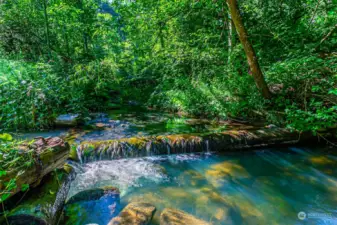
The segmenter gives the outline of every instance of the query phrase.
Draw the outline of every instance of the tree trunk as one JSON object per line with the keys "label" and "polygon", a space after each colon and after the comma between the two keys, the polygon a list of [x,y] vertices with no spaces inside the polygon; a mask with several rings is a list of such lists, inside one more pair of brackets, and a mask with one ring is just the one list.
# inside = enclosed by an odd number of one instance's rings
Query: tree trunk
{"label": "tree trunk", "polygon": [[85,7],[82,0],[80,0],[79,3],[79,7],[82,12],[81,15],[81,23],[82,21],[84,28],[82,36],[83,34],[83,48],[85,56],[89,55],[88,54],[88,38],[87,27],[88,25],[85,19],[85,12],[84,7]]}
{"label": "tree trunk", "polygon": [[231,62],[231,56],[233,48],[233,22],[230,15],[228,15],[227,24],[228,22],[228,66],[230,66]]}
{"label": "tree trunk", "polygon": [[260,67],[254,50],[248,38],[248,35],[246,30],[243,24],[238,7],[237,0],[227,0],[228,5],[230,10],[232,20],[234,24],[241,43],[242,43],[245,52],[247,57],[248,62],[257,87],[263,96],[264,98],[268,99],[272,97],[271,93],[268,87],[263,75]]}
{"label": "tree trunk", "polygon": [[49,24],[47,9],[47,0],[43,0],[43,1],[44,17],[45,21],[46,37],[48,49],[49,57],[51,54],[50,55],[51,48],[50,43],[50,39]]}

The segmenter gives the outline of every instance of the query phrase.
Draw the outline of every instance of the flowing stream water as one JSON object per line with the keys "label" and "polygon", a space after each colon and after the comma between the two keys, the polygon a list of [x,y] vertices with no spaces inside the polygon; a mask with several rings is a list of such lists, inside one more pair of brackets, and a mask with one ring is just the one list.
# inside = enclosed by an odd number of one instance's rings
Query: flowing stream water
{"label": "flowing stream water", "polygon": [[[153,203],[158,209],[151,224],[159,224],[159,215],[164,208],[169,207],[180,209],[215,225],[222,224],[337,224],[336,212],[337,198],[337,157],[304,148],[289,148],[285,149],[266,149],[250,152],[221,155],[213,153],[172,155],[152,157],[91,162],[81,165],[74,165],[77,175],[76,179],[72,182],[69,195],[73,195],[80,191],[98,187],[113,186],[119,188],[122,209],[128,202],[137,201],[143,201]],[[81,215],[88,212],[77,212],[78,224],[94,223],[101,224],[97,221],[88,219],[81,221]],[[298,216],[299,212],[305,212],[308,218],[301,221]],[[90,214],[100,213],[93,210]]]}

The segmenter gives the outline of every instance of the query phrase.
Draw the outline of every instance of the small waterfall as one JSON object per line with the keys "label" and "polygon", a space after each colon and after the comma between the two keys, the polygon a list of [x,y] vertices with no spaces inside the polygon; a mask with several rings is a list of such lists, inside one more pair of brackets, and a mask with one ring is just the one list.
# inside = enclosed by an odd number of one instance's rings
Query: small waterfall
{"label": "small waterfall", "polygon": [[91,141],[85,142],[77,146],[76,150],[79,162],[84,163],[100,160],[109,160],[127,158],[141,157],[157,155],[175,154],[184,153],[193,153],[206,151],[204,141],[201,137],[189,135],[171,135],[169,136],[165,136],[142,138],[134,138],[106,141]]}
{"label": "small waterfall", "polygon": [[[62,219],[61,215],[62,215],[63,210],[69,191],[71,186],[71,182],[75,179],[76,175],[76,173],[73,169],[67,176],[65,180],[64,180],[57,193],[54,203],[52,204],[49,203],[41,207],[41,211],[44,216],[43,217],[43,222],[38,224],[58,225]],[[34,223],[32,224],[36,224],[38,223]]]}
{"label": "small waterfall", "polygon": [[194,135],[190,135],[188,134],[146,137],[134,137],[116,140],[100,141],[87,141],[77,146],[77,151],[78,161],[85,163],[100,160],[110,160],[126,158],[144,157],[147,156],[186,153],[192,153],[216,151],[227,151],[239,149],[244,149],[256,147],[277,145],[293,143],[292,144],[299,142],[297,133],[292,133],[284,129],[266,129],[262,130],[254,130],[250,131],[246,130],[238,131],[236,130],[217,133]]}
{"label": "small waterfall", "polygon": [[55,201],[52,207],[51,213],[51,217],[54,225],[59,224],[59,221],[62,211],[70,189],[71,182],[75,179],[76,175],[75,171],[71,171],[70,173],[60,188],[60,189],[57,194],[56,197]]}

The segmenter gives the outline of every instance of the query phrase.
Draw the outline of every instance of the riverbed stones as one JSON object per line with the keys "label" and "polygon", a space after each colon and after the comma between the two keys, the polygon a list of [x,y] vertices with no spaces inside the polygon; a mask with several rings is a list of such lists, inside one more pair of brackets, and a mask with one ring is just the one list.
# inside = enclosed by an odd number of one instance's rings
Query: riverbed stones
{"label": "riverbed stones", "polygon": [[211,225],[211,224],[207,222],[197,218],[192,215],[180,210],[171,208],[165,208],[161,214],[160,219],[160,225]]}
{"label": "riverbed stones", "polygon": [[128,204],[122,211],[119,215],[111,220],[108,225],[145,225],[149,224],[156,210],[155,206],[149,203],[143,202],[135,202]]}

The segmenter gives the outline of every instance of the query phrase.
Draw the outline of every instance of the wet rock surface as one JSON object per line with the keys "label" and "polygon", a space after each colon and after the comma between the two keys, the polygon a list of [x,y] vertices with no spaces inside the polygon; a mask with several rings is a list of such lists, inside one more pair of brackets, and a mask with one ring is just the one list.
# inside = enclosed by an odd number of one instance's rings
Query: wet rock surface
{"label": "wet rock surface", "polygon": [[75,195],[68,200],[66,204],[65,209],[66,220],[65,224],[73,224],[71,225],[80,224],[78,225],[87,224],[107,224],[111,218],[116,217],[120,210],[120,197],[118,189],[111,187],[105,187],[103,188],[99,188],[87,190],[81,192]]}
{"label": "wet rock surface", "polygon": [[189,153],[206,152],[215,151],[224,152],[270,146],[296,144],[305,141],[310,141],[315,142],[312,136],[303,134],[299,137],[299,133],[295,132],[291,132],[285,129],[276,128],[274,129],[245,130],[233,130],[216,133],[184,134],[163,135],[155,136],[135,137],[118,139],[101,140],[99,139],[84,141],[77,147],[77,153],[78,157],[81,162],[89,162],[99,160],[106,160],[136,157],[140,157],[157,155]]}
{"label": "wet rock surface", "polygon": [[113,218],[108,224],[109,225],[145,225],[149,224],[156,210],[155,206],[149,203],[141,202],[135,202],[127,205],[118,216],[118,217]]}
{"label": "wet rock surface", "polygon": [[99,199],[107,195],[117,195],[119,194],[119,190],[117,188],[113,187],[104,187],[102,188],[98,188],[86,190],[82,191],[71,197],[67,200],[67,204],[71,204],[83,201],[94,201]]}
{"label": "wet rock surface", "polygon": [[211,224],[207,222],[199,219],[190,214],[187,213],[183,211],[171,208],[165,208],[161,214],[160,219],[160,225],[209,225]]}

